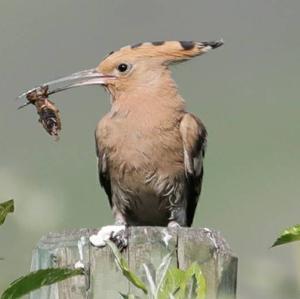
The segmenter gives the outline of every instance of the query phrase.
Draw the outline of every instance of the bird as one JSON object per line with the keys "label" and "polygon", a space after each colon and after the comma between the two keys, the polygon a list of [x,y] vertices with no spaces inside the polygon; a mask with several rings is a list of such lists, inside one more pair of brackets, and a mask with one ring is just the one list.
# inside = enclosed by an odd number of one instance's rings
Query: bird
{"label": "bird", "polygon": [[[43,84],[49,88],[48,95],[70,88],[89,85],[102,85],[110,96],[111,109],[99,122],[95,131],[96,152],[98,160],[98,168],[99,180],[107,195],[115,222],[115,227],[140,226],[188,227],[192,225],[201,190],[203,175],[203,163],[207,141],[207,130],[202,121],[195,115],[186,111],[185,102],[179,92],[177,86],[171,75],[170,66],[193,58],[223,45],[223,40],[205,42],[185,41],[159,41],[139,43],[123,47],[116,51],[110,52],[96,68],[83,71]],[[117,236],[119,230],[102,229],[102,235]],[[57,84],[63,84],[61,88],[52,89]],[[94,237],[95,245],[102,243]]]}

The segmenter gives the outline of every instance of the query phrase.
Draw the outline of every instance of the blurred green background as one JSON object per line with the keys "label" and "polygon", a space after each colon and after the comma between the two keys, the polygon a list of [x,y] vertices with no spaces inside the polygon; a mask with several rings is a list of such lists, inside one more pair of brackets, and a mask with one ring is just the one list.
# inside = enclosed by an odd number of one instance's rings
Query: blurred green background
{"label": "blurred green background", "polygon": [[0,254],[5,260],[0,262],[0,290],[4,289],[8,283],[29,271],[32,249],[43,234],[68,228],[97,227],[111,223],[112,219],[106,196],[98,185],[93,133],[97,122],[109,109],[109,99],[101,87],[90,87],[71,90],[52,98],[61,110],[63,125],[61,140],[57,143],[43,131],[32,106],[17,112],[18,103],[13,99],[21,92],[46,81],[84,69],[94,67],[109,52],[125,45],[142,41],[163,40],[193,40],[204,41],[223,37],[226,43],[222,48],[174,68],[174,75],[182,94],[187,101],[188,110],[200,116],[208,128],[209,140],[205,166],[204,188],[194,225],[214,228],[221,231],[239,258],[238,298],[287,299],[300,299],[300,243],[269,250],[270,246],[279,233],[286,227],[300,222],[300,140],[299,136],[300,106],[299,94],[300,84],[300,0],[270,0],[185,1],[176,0],[86,1],[72,0],[32,1],[2,0],[0,4],[0,93],[0,202],[14,197],[17,209],[0,229]]}

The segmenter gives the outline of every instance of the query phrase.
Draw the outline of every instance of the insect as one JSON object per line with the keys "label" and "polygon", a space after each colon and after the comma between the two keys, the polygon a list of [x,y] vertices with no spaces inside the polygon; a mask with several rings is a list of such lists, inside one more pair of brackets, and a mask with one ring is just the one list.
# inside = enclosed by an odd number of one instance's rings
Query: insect
{"label": "insect", "polygon": [[55,141],[59,139],[59,133],[61,130],[61,125],[60,114],[58,109],[53,102],[48,99],[48,86],[44,85],[37,88],[27,93],[26,97],[28,101],[25,105],[31,104],[35,105],[37,112],[39,116],[39,121],[43,126],[47,133],[55,137]]}

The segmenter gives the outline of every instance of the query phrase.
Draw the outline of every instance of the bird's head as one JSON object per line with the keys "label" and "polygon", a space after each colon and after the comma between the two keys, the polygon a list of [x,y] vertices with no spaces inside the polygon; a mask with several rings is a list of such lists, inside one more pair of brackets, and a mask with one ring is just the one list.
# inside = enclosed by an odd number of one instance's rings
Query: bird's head
{"label": "bird's head", "polygon": [[[96,68],[82,71],[60,79],[45,83],[41,86],[48,86],[48,95],[61,91],[75,87],[91,85],[102,85],[113,95],[122,92],[127,92],[136,88],[141,88],[150,87],[156,83],[169,76],[168,65],[188,60],[193,57],[198,56],[223,45],[223,40],[206,42],[182,41],[169,41],[147,42],[124,47],[115,52],[111,52]],[[28,92],[23,94],[25,96]]]}

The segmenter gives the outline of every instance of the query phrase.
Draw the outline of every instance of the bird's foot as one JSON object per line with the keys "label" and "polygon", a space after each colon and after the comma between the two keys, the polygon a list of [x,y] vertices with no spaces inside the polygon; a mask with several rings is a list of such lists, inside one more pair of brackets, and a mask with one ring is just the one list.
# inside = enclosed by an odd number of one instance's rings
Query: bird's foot
{"label": "bird's foot", "polygon": [[126,226],[122,226],[125,228],[122,230],[117,231],[119,232],[113,232],[115,233],[111,234],[110,240],[117,246],[120,251],[122,251],[127,248],[128,244],[128,229]]}
{"label": "bird's foot", "polygon": [[173,220],[168,223],[168,228],[177,228],[177,229],[181,227],[181,225],[177,222]]}
{"label": "bird's foot", "polygon": [[90,236],[90,241],[93,246],[99,247],[103,247],[106,245],[106,241],[110,240],[110,241],[114,242],[118,249],[122,251],[123,250],[128,246],[128,230],[126,226],[124,225],[109,225],[103,227],[99,230],[97,234],[93,235]]}

